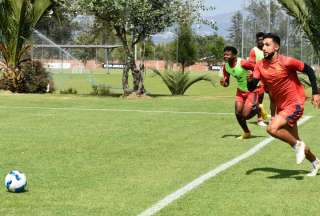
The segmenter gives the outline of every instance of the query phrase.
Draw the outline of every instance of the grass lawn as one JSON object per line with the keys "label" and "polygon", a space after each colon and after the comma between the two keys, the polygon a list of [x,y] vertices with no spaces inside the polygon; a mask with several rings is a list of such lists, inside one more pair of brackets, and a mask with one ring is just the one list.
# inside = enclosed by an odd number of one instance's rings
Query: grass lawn
{"label": "grass lawn", "polygon": [[[81,95],[30,95],[0,94],[0,125],[1,129],[0,144],[0,215],[46,216],[57,215],[84,215],[137,215],[167,195],[182,187],[199,176],[236,157],[268,137],[264,129],[254,124],[255,117],[249,124],[255,138],[243,141],[234,138],[242,133],[233,114],[235,86],[229,88],[213,87],[210,83],[200,82],[189,89],[186,96],[176,97],[169,96],[169,92],[158,77],[148,74],[145,79],[147,90],[156,95],[164,95],[145,99],[125,99],[118,97],[96,97],[88,95],[90,85],[85,74],[72,74],[63,73],[54,75],[57,86],[76,88]],[[310,168],[307,162],[299,166],[295,164],[295,155],[288,146],[279,141],[274,141],[260,152],[223,172],[160,211],[159,215],[317,215],[320,209],[318,198],[320,194],[317,189],[320,185],[319,177],[308,178],[304,175]],[[301,136],[316,153],[320,153],[319,120],[320,112],[313,109],[308,101],[304,114],[314,116],[300,128]],[[17,169],[26,173],[28,178],[28,191],[20,194],[6,192],[4,186],[4,177],[10,169]],[[107,76],[103,71],[91,74],[97,82],[109,84],[114,87],[120,87],[121,74],[115,72]],[[219,76],[213,76],[218,82]],[[266,96],[266,107],[269,102]]]}

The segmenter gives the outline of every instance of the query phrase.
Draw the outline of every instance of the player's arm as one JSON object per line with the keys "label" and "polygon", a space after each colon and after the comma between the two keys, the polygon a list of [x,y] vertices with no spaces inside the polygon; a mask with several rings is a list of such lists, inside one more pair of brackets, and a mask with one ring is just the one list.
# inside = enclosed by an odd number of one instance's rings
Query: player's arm
{"label": "player's arm", "polygon": [[246,60],[242,59],[241,61],[241,65],[244,69],[252,71],[254,70],[255,64],[249,60]]}
{"label": "player's arm", "polygon": [[259,83],[260,79],[260,72],[257,64],[254,68],[253,72],[253,76],[252,79],[248,80],[247,85],[249,91],[254,91],[257,87]]}
{"label": "player's arm", "polygon": [[249,61],[254,64],[256,60],[256,57],[254,49],[251,49],[249,53]]}
{"label": "player's arm", "polygon": [[252,72],[254,69],[255,65],[254,63],[249,61],[250,60],[246,60],[242,59],[241,62],[241,66],[245,69],[249,71],[248,75],[247,76],[247,80],[250,82],[252,80],[253,76],[253,72]]}
{"label": "player's arm", "polygon": [[302,71],[302,72],[308,76],[312,89],[312,101],[313,105],[319,108],[320,108],[320,94],[319,89],[317,85],[317,81],[316,76],[314,71],[308,64],[304,63],[304,67]]}
{"label": "player's arm", "polygon": [[254,77],[253,76],[252,80],[248,81],[247,86],[249,91],[254,91],[257,87],[260,80]]}
{"label": "player's arm", "polygon": [[294,58],[291,58],[289,57],[286,62],[288,67],[292,70],[289,71],[300,71],[307,75],[309,79],[312,89],[312,103],[315,107],[320,108],[320,93],[317,84],[316,76],[314,70],[307,64],[301,61]]}
{"label": "player's arm", "polygon": [[319,94],[318,89],[316,76],[314,71],[308,64],[304,63],[304,70],[303,68],[302,72],[307,75],[311,84],[312,89],[312,93],[313,95],[318,94]]}
{"label": "player's arm", "polygon": [[229,85],[230,76],[228,72],[226,70],[225,65],[223,65],[223,77],[220,81],[220,85],[222,85],[224,87],[228,87]]}

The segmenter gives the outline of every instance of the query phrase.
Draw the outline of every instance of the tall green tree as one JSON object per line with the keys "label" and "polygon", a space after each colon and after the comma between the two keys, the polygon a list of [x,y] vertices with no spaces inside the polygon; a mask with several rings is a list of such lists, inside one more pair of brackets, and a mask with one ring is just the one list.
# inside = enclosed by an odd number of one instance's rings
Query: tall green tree
{"label": "tall green tree", "polygon": [[17,87],[17,83],[22,79],[22,72],[20,69],[20,64],[28,59],[27,53],[31,45],[30,39],[35,26],[43,15],[55,2],[51,0],[0,0],[0,38],[0,51],[3,58],[2,66],[4,71],[4,76],[11,80],[13,85],[13,91]]}
{"label": "tall green tree", "polygon": [[85,10],[88,14],[92,14],[99,18],[108,22],[112,25],[124,48],[126,55],[126,65],[123,71],[123,77],[122,82],[124,94],[129,94],[128,77],[129,71],[132,71],[133,81],[133,89],[137,94],[141,94],[145,93],[145,89],[143,79],[143,73],[141,73],[141,69],[136,64],[134,53],[135,45],[149,37],[151,35],[160,32],[173,23],[174,21],[176,11],[173,6],[177,0],[97,0],[79,0],[79,6]]}
{"label": "tall green tree", "polygon": [[200,13],[201,11],[212,10],[212,8],[205,6],[202,1],[192,0],[181,1],[177,15],[177,21],[176,23],[178,27],[177,36],[176,40],[174,44],[173,56],[176,56],[171,59],[174,59],[180,64],[182,69],[183,74],[185,70],[185,67],[193,65],[197,60],[197,56],[196,43],[195,36],[192,29],[192,25],[195,23],[200,24],[204,24],[208,25],[215,30],[214,22],[203,18]]}
{"label": "tall green tree", "polygon": [[294,17],[297,22],[301,27],[312,44],[314,51],[318,54],[320,54],[320,30],[319,32],[320,26],[320,1],[318,0],[278,0],[281,5],[287,10],[288,14],[289,14]]}
{"label": "tall green tree", "polygon": [[239,50],[241,50],[242,40],[242,32],[243,24],[242,26],[243,20],[243,16],[240,11],[238,11],[232,16],[231,21],[231,27],[227,30],[229,31],[229,35],[228,37],[233,46],[234,46]]}
{"label": "tall green tree", "polygon": [[173,51],[172,55],[175,56],[176,54],[176,60],[177,60],[179,64],[181,64],[182,73],[184,73],[186,67],[192,65],[196,62],[197,58],[196,46],[195,42],[195,38],[191,27],[191,23],[189,22],[184,22],[179,25],[178,37],[177,37]]}
{"label": "tall green tree", "polygon": [[197,36],[196,39],[197,55],[199,59],[208,63],[208,65],[215,64],[216,64],[223,61],[223,51],[225,44],[224,38],[220,36],[216,35],[208,35],[206,36]]}

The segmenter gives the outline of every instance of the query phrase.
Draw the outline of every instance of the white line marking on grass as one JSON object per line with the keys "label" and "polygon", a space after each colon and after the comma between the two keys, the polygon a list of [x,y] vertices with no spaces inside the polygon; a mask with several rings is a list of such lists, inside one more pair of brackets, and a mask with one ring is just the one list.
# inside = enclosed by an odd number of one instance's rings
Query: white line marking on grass
{"label": "white line marking on grass", "polygon": [[34,109],[53,110],[57,110],[76,111],[96,111],[115,112],[130,112],[149,113],[163,113],[178,114],[182,114],[211,115],[225,115],[229,116],[230,115],[234,115],[234,113],[211,112],[194,112],[180,111],[160,110],[148,110],[128,109],[122,109],[94,108],[84,108],[64,107],[45,107],[29,106],[31,107],[23,106],[0,106],[0,109]]}
{"label": "white line marking on grass", "polygon": [[[268,137],[246,152],[235,158],[225,163],[220,165],[212,170],[201,176],[197,178],[183,187],[174,192],[170,194],[147,209],[138,215],[139,216],[149,216],[153,215],[171,203],[178,199],[184,195],[188,192],[196,188],[202,184],[206,181],[213,177],[243,160],[248,158],[256,153],[264,147],[276,139],[272,137]],[[302,125],[303,124],[307,121],[313,117],[311,116],[305,116],[299,121],[298,125]]]}

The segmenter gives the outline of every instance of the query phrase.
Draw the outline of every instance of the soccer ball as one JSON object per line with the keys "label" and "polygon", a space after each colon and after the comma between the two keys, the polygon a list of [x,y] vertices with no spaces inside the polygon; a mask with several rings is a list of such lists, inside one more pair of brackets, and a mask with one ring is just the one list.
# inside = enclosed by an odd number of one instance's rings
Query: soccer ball
{"label": "soccer ball", "polygon": [[16,170],[12,170],[6,175],[5,180],[5,186],[8,191],[13,192],[23,192],[25,189],[27,185],[27,181],[26,176],[25,174],[21,172]]}

